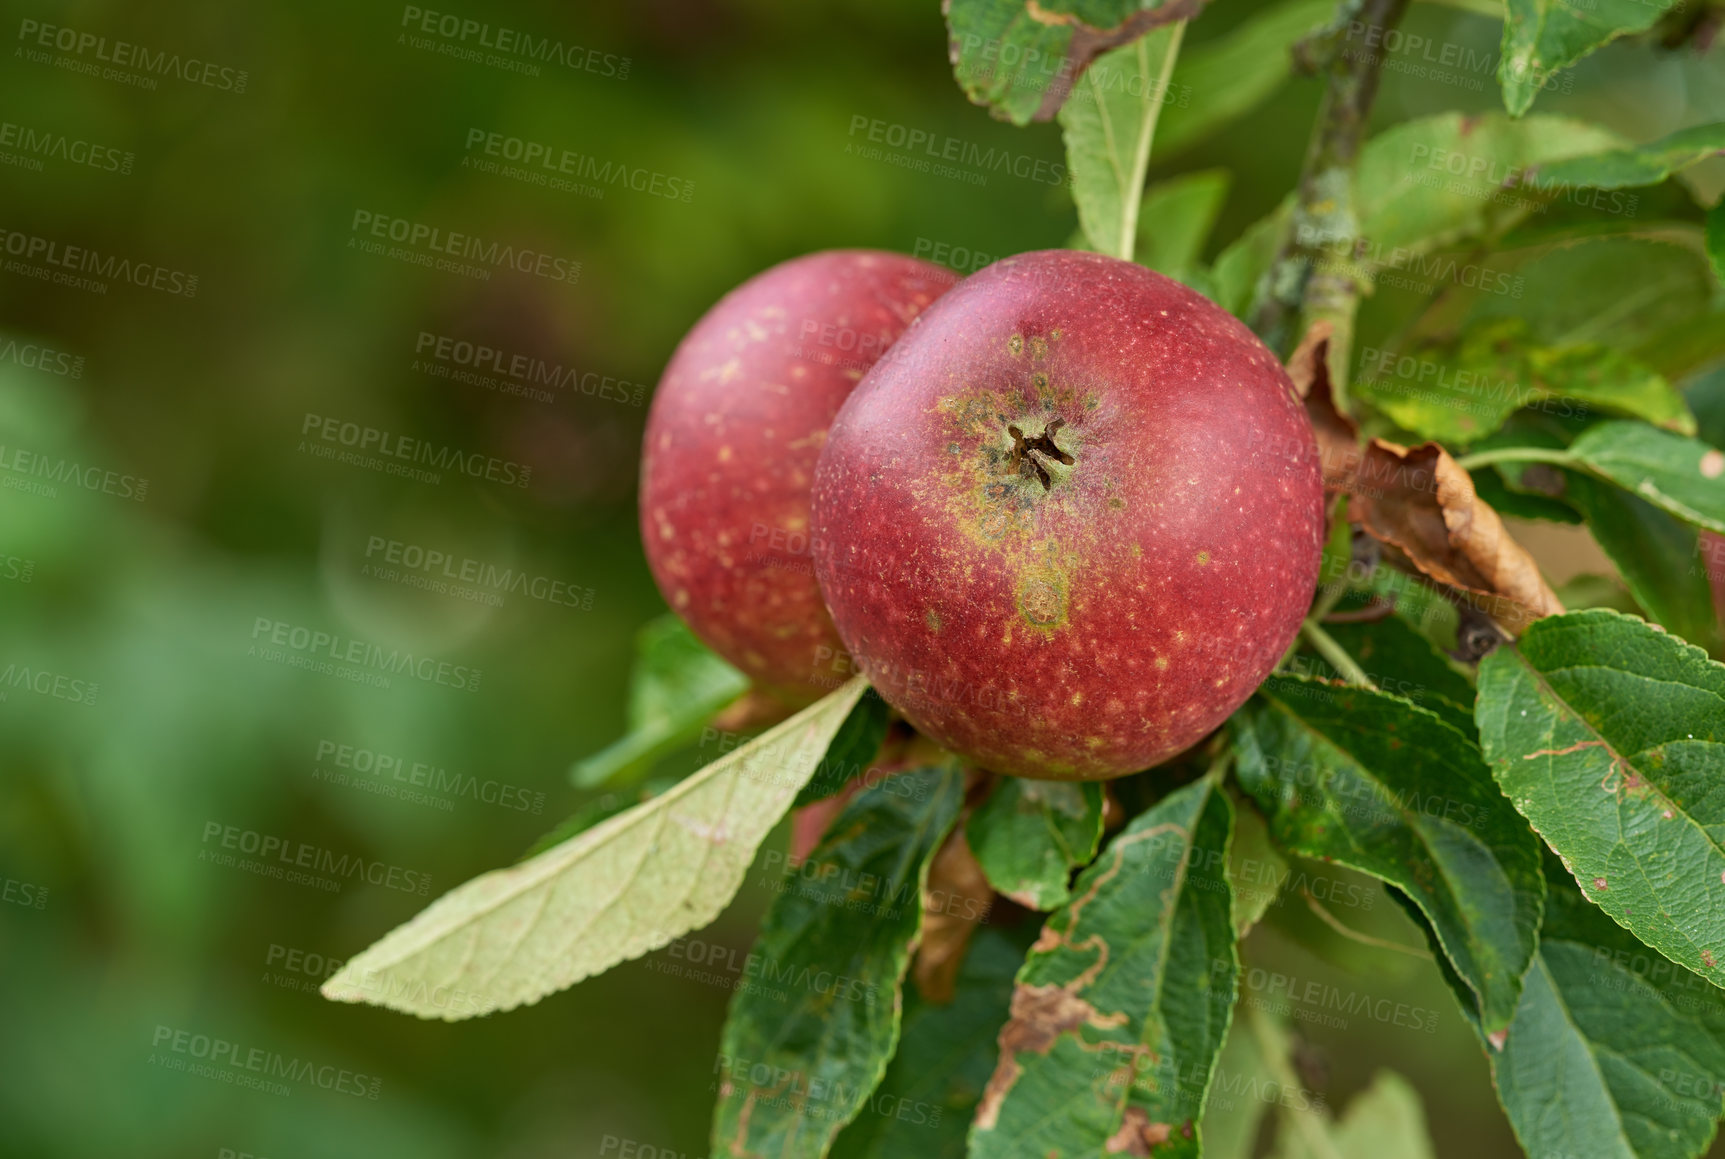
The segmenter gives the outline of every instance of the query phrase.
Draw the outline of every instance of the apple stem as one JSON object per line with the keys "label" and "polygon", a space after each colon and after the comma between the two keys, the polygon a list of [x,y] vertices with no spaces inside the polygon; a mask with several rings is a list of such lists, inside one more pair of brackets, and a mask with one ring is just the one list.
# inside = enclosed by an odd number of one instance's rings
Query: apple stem
{"label": "apple stem", "polygon": [[1377,687],[1368,675],[1345,649],[1324,629],[1313,619],[1308,618],[1302,622],[1301,633],[1313,647],[1349,684],[1373,690]]}

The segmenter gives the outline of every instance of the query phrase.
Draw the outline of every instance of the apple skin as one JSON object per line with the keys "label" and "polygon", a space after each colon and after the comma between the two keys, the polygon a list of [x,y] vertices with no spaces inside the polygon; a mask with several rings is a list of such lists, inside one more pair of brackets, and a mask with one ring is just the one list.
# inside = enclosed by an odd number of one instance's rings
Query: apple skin
{"label": "apple skin", "polygon": [[824,607],[809,558],[809,502],[814,466],[833,416],[865,372],[921,311],[958,280],[955,274],[920,260],[886,252],[857,250],[814,253],[774,266],[731,291],[704,315],[679,344],[654,394],[644,439],[639,510],[645,552],[660,592],[700,639],[767,691],[790,705],[808,703],[843,680],[830,671],[844,650]]}
{"label": "apple skin", "polygon": [[888,701],[927,736],[995,772],[1047,779],[1105,779],[1145,769],[1189,747],[1222,723],[1272,671],[1293,639],[1316,591],[1325,513],[1317,449],[1304,409],[1278,360],[1243,324],[1201,295],[1142,267],[1098,254],[1045,250],[1002,260],[970,277],[933,306],[858,386],[836,418],[816,470],[813,509],[817,576],[853,660]]}

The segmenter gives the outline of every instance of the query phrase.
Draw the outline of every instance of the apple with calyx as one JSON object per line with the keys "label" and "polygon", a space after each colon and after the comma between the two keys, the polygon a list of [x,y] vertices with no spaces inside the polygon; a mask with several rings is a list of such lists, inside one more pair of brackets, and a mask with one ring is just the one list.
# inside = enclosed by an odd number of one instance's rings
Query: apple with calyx
{"label": "apple with calyx", "polygon": [[839,411],[817,466],[812,504],[817,576],[840,635],[855,661],[889,703],[929,737],[994,772],[1041,778],[1101,780],[1145,769],[1189,747],[1223,722],[1272,671],[1298,631],[1316,588],[1325,514],[1316,443],[1302,405],[1278,360],[1239,320],[1183,285],[1129,262],[1080,251],[1044,251],[1004,259],[972,276],[939,300],[869,373]]}
{"label": "apple with calyx", "polygon": [[772,268],[735,288],[701,318],[677,348],[655,392],[645,434],[639,507],[643,542],[654,579],[667,602],[701,640],[780,700],[795,706],[815,699],[840,680],[830,670],[843,649],[821,600],[809,559],[809,497],[815,463],[835,412],[863,375],[921,311],[957,280],[948,270],[906,256],[876,251],[832,251],[803,256]]}

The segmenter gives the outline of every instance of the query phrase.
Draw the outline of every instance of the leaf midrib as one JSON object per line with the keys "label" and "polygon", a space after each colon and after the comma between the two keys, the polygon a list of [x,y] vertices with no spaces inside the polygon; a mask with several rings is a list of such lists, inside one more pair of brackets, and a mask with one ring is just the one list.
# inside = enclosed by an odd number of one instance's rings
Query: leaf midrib
{"label": "leaf midrib", "polygon": [[[505,906],[538,889],[555,885],[557,879],[594,855],[610,851],[610,843],[619,835],[631,831],[651,819],[661,832],[674,804],[729,774],[724,817],[728,812],[736,787],[735,782],[751,756],[801,728],[807,728],[816,715],[810,711],[809,716],[798,715],[740,747],[724,767],[709,766],[651,800],[656,809],[644,816],[627,810],[572,839],[575,843],[586,837],[585,845],[555,859],[541,853],[544,863],[535,873],[522,873],[515,886],[478,905],[462,909],[458,914],[429,925],[419,938],[404,942],[370,967],[375,973],[397,969],[405,962],[433,952],[447,940],[469,929],[476,931]],[[644,856],[621,882],[601,912],[607,912],[636,882],[649,857]],[[515,867],[491,872],[509,875],[534,865],[532,860]],[[704,866],[714,844],[709,841],[702,862]],[[369,954],[383,946],[382,941],[362,953]],[[647,845],[649,853],[658,844],[656,839]],[[395,932],[410,932],[411,924]],[[469,957],[477,947],[469,946]],[[853,704],[860,692],[851,695]]]}
{"label": "leaf midrib", "polygon": [[[1390,811],[1401,817],[1406,828],[1417,837],[1430,862],[1438,871],[1447,897],[1459,916],[1465,916],[1466,910],[1461,903],[1457,883],[1451,874],[1449,865],[1433,851],[1430,840],[1420,822],[1424,815],[1412,813],[1398,806]],[[1309,723],[1300,715],[1271,697],[1279,709],[1318,743],[1329,747],[1342,756],[1374,786],[1394,800],[1383,780],[1350,749]],[[1445,953],[1454,961],[1457,952],[1433,915],[1426,913],[1433,931]],[[1394,881],[1425,912],[1420,895],[1431,892],[1410,877],[1406,886]],[[1484,973],[1484,964],[1474,946],[1470,944],[1461,948],[1474,968]],[[1457,973],[1473,991],[1483,1010],[1484,996],[1474,979],[1461,974],[1459,969]],[[1452,726],[1427,710],[1420,709],[1465,742],[1465,738]],[[1491,853],[1494,861],[1499,861],[1497,848],[1481,840],[1481,845]],[[1374,871],[1354,866],[1375,877],[1379,875]],[[1348,832],[1344,827],[1337,827],[1339,832]],[[1439,762],[1447,767],[1447,763],[1439,757]],[[1471,944],[1474,940],[1470,935],[1468,940]]]}
{"label": "leaf midrib", "polygon": [[[1626,767],[1642,773],[1641,769],[1620,754],[1612,743],[1589,722],[1571,707],[1570,703],[1553,688],[1539,669],[1518,649],[1513,654],[1539,688],[1550,694],[1551,699],[1588,735],[1595,737],[1614,762],[1620,762]],[[1667,804],[1674,816],[1681,816],[1690,827],[1695,830],[1719,858],[1725,858],[1725,850],[1687,811],[1680,808],[1657,783],[1643,773],[1643,782]],[[1679,927],[1671,917],[1661,909],[1655,909],[1661,918],[1660,927],[1684,942],[1696,951],[1697,958],[1704,950],[1687,931]],[[1619,837],[1613,844],[1613,848],[1620,848],[1629,855],[1649,895],[1654,897],[1658,891],[1648,879],[1645,860]],[[1555,779],[1556,757],[1548,755],[1545,761],[1546,782],[1553,801],[1562,800],[1562,791]],[[1640,935],[1624,919],[1599,904],[1599,909],[1620,926],[1639,939]],[[1547,731],[1547,745],[1555,744],[1555,726]],[[1620,801],[1617,805],[1620,821],[1617,831],[1622,832],[1621,813],[1623,805]],[[1502,763],[1507,769],[1514,757],[1506,754]],[[1675,964],[1691,969],[1687,964],[1672,959]],[[1713,980],[1702,974],[1709,982]],[[1506,701],[1505,713],[1509,709]]]}

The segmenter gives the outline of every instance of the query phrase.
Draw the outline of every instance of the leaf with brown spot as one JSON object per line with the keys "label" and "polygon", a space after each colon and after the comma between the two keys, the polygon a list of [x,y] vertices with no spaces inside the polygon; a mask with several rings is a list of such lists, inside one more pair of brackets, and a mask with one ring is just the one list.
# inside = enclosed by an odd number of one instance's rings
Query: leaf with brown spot
{"label": "leaf with brown spot", "polygon": [[729,1159],[825,1155],[842,1126],[864,1110],[899,1042],[903,980],[922,917],[920,901],[933,857],[956,821],[963,800],[963,779],[955,760],[944,765],[905,773],[862,790],[847,804],[800,871],[787,880],[769,908],[742,984],[734,995],[720,1046],[725,1078],[714,1112],[711,1154]]}
{"label": "leaf with brown spot", "polygon": [[1173,792],[1134,820],[1078,878],[1071,901],[1052,914],[1019,974],[1009,1021],[1000,1036],[1001,1056],[970,1131],[971,1159],[1045,1159],[1046,1155],[1091,1156],[1112,1153],[1163,1157],[1200,1155],[1197,1122],[1231,1015],[1238,964],[1226,860],[1233,810],[1208,776]]}

